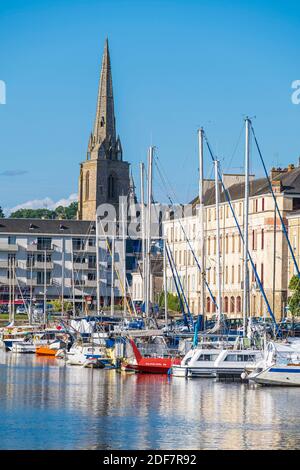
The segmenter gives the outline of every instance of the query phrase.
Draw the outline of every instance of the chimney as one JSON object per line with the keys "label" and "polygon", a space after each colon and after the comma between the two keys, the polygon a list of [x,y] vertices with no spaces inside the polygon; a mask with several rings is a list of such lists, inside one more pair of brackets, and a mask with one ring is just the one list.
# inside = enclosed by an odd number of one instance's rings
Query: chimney
{"label": "chimney", "polygon": [[279,167],[277,168],[273,167],[271,170],[270,177],[271,181],[272,181],[280,175],[281,175],[288,172],[288,169],[286,168],[283,169]]}

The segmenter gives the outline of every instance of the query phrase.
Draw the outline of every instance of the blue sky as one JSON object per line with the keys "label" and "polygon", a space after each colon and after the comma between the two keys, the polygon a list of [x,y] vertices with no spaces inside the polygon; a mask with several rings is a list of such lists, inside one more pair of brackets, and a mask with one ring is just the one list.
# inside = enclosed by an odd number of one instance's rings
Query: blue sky
{"label": "blue sky", "polygon": [[[254,123],[268,167],[296,162],[300,153],[299,127],[300,123],[300,107],[291,103],[291,82],[300,78],[299,47],[300,5],[295,1],[267,1],[185,0],[137,1],[1,0],[0,5],[0,79],[6,82],[8,103],[0,106],[0,205],[8,209],[29,201],[42,200],[48,206],[77,192],[79,164],[84,159],[95,112],[97,89],[104,39],[109,36],[118,131],[123,144],[124,158],[131,163],[137,186],[140,160],[145,160],[148,145],[156,144],[158,158],[176,193],[178,201],[186,202],[196,194],[198,169],[196,130],[203,125],[225,171],[242,172],[243,158],[243,119],[244,115],[255,116]],[[155,176],[155,197],[166,201],[166,193]],[[262,172],[257,155],[252,153],[251,170],[257,174]],[[211,167],[206,164],[206,175],[211,176]]]}

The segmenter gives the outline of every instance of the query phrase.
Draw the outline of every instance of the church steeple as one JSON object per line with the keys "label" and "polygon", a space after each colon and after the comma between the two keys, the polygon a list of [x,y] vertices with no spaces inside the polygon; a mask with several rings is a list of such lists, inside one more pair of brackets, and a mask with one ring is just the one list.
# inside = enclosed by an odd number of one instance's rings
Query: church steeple
{"label": "church steeple", "polygon": [[116,139],[116,133],[114,107],[113,89],[112,80],[111,65],[108,42],[106,38],[104,49],[98,91],[96,114],[93,131],[88,146],[88,152],[87,159],[105,159],[118,160],[122,159],[122,154],[120,154],[120,144]]}
{"label": "church steeple", "polygon": [[104,49],[98,93],[96,115],[94,127],[94,135],[96,142],[99,142],[110,136],[113,141],[116,141],[114,106],[112,78],[110,56],[109,52],[108,39],[106,39]]}
{"label": "church steeple", "polygon": [[87,152],[85,161],[80,164],[79,189],[78,219],[83,220],[94,220],[96,215],[97,207],[102,204],[111,204],[115,206],[118,214],[119,197],[126,196],[133,192],[130,189],[129,166],[128,162],[123,161],[123,152],[120,139],[116,132],[114,105],[111,66],[108,42],[106,38],[105,43],[98,89],[97,103],[95,120],[93,129],[89,136]]}

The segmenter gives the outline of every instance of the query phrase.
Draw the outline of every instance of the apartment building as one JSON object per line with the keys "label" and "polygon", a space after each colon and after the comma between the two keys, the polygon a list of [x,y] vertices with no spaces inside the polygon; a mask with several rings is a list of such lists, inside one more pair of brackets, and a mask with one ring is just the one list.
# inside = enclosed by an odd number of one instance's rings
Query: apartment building
{"label": "apartment building", "polygon": [[[249,241],[249,249],[256,269],[264,288],[270,306],[277,318],[281,318],[287,302],[288,286],[288,246],[282,230],[279,217],[275,213],[275,204],[266,178],[252,178],[250,184],[249,219],[248,233]],[[198,198],[192,201],[195,214],[181,218],[171,218],[164,222],[164,235],[167,239],[192,312],[195,314],[200,313],[200,297],[201,275],[185,236],[185,231],[201,266],[201,252]],[[220,235],[222,286],[222,311],[230,317],[242,317],[243,293],[243,245],[224,193],[220,187]],[[288,168],[271,170],[270,179],[283,220],[287,227],[287,215],[300,210],[300,168],[290,164]],[[213,295],[217,297],[216,262],[216,215],[214,182],[211,181],[204,195],[206,266],[204,275]],[[229,191],[233,208],[240,226],[243,232],[244,198],[244,190],[243,175],[224,175],[225,185]],[[250,281],[250,311],[252,316],[268,315],[266,306],[249,263]],[[205,295],[206,313],[210,318],[215,312],[215,306],[207,291]],[[168,291],[175,292],[171,269],[167,268]]]}
{"label": "apartment building", "polygon": [[[87,221],[63,220],[11,219],[0,219],[0,303],[8,302],[9,292],[13,290],[16,299],[32,298],[34,302],[44,299],[45,290],[47,301],[63,297],[67,300],[75,300],[77,305],[88,305],[94,309],[96,305],[97,288],[96,237],[95,223]],[[102,305],[110,304],[112,273],[112,250],[108,248],[106,240],[99,238],[99,276],[100,300]],[[124,252],[122,239],[115,239],[114,244],[114,296],[117,303],[123,295],[119,279],[124,278]],[[126,256],[127,268],[134,264],[131,252]],[[112,241],[108,241],[111,249]]]}

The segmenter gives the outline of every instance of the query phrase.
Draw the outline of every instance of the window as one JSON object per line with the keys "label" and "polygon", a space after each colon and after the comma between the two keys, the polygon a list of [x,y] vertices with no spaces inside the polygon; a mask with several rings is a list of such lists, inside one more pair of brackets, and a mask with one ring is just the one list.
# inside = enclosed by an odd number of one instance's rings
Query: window
{"label": "window", "polygon": [[240,313],[241,311],[241,297],[239,296],[237,296],[236,303],[236,307],[237,313]]}
{"label": "window", "polygon": [[235,300],[233,296],[231,296],[230,301],[230,313],[234,313],[235,311]]}
{"label": "window", "polygon": [[227,255],[228,253],[229,239],[228,234],[226,234],[225,239],[225,251]]}
{"label": "window", "polygon": [[214,240],[213,244],[214,242],[213,249],[213,253],[216,254],[216,236],[214,236]]}
{"label": "window", "polygon": [[236,252],[235,251],[235,236],[236,235],[232,234],[232,253]]}
{"label": "window", "polygon": [[8,244],[11,245],[16,244],[16,236],[8,236]]}
{"label": "window", "polygon": [[220,354],[200,354],[197,360],[200,361],[215,361],[219,355]]}
{"label": "window", "polygon": [[242,214],[242,203],[239,203],[239,216],[243,215]]}
{"label": "window", "polygon": [[228,266],[226,266],[225,269],[225,283],[228,284]]}
{"label": "window", "polygon": [[263,251],[264,247],[264,230],[262,227],[261,234],[261,248]]}
{"label": "window", "polygon": [[262,286],[264,282],[264,265],[265,264],[261,263],[261,282]]}
{"label": "window", "polygon": [[72,241],[73,250],[84,250],[85,248],[85,244],[83,239],[81,238],[73,238]]}
{"label": "window", "polygon": [[232,283],[233,285],[235,281],[234,276],[235,278],[234,273],[234,265],[232,265],[231,276]]}
{"label": "window", "polygon": [[241,281],[241,267],[242,266],[238,265],[238,283],[242,282]]}
{"label": "window", "polygon": [[228,298],[229,297],[225,296],[224,301],[224,313],[228,313]]}
{"label": "window", "polygon": [[38,237],[37,240],[37,249],[40,250],[51,250],[51,245],[52,239],[47,237]]}
{"label": "window", "polygon": [[257,235],[256,230],[252,230],[252,250],[256,250],[257,248]]}
{"label": "window", "polygon": [[210,312],[211,301],[210,297],[207,297],[206,302],[206,310],[209,314]]}
{"label": "window", "polygon": [[85,176],[85,200],[88,200],[89,198],[89,180],[90,174],[88,170]]}
{"label": "window", "polygon": [[266,210],[265,209],[265,201],[263,197],[262,200],[262,205],[261,203],[262,207],[262,211]]}
{"label": "window", "polygon": [[111,199],[112,199],[116,197],[116,178],[112,175],[111,174],[108,178],[108,198]]}
{"label": "window", "polygon": [[207,249],[208,255],[212,254],[210,252],[210,237],[208,237],[207,242]]}
{"label": "window", "polygon": [[[45,282],[45,278],[44,273],[45,275],[44,271],[38,271],[37,274],[37,284],[40,285],[44,284]],[[46,273],[46,284],[50,284],[51,274],[48,270]]]}
{"label": "window", "polygon": [[255,282],[255,271],[257,270],[257,266],[255,262],[254,266],[254,270],[252,270],[252,282]]}
{"label": "window", "polygon": [[[43,253],[39,253],[41,254],[37,254],[36,258],[37,262],[41,262],[44,263],[45,261],[45,254]],[[53,260],[51,258],[51,254],[47,254],[46,252],[46,262],[49,263]]]}
{"label": "window", "polygon": [[237,360],[237,354],[228,354],[225,359],[225,361],[230,362],[236,362]]}

